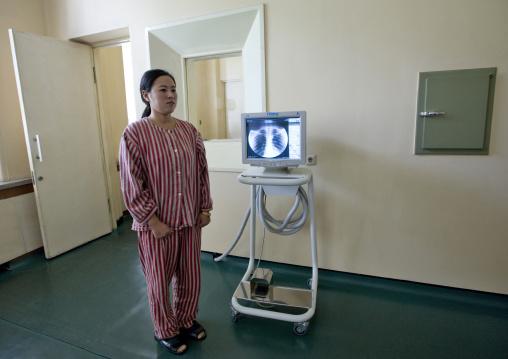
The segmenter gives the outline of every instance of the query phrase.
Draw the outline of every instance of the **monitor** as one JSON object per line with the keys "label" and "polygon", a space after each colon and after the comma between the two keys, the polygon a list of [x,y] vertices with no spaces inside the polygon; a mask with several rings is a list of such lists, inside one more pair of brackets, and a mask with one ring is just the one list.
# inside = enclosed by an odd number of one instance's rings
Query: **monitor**
{"label": "monitor", "polygon": [[241,116],[242,154],[242,163],[254,166],[269,168],[278,168],[297,167],[306,163],[306,111],[293,111],[291,112],[244,113]]}

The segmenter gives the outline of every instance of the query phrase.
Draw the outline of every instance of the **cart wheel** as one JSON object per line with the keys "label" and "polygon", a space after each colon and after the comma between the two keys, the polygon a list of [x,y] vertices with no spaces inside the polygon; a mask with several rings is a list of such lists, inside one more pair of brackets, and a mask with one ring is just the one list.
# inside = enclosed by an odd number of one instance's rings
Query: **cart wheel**
{"label": "cart wheel", "polygon": [[304,322],[296,323],[294,323],[294,333],[300,336],[302,336],[306,334],[307,333],[307,329],[309,325],[308,321]]}
{"label": "cart wheel", "polygon": [[232,305],[230,305],[231,311],[232,320],[235,322],[238,322],[239,315],[240,313],[234,309]]}
{"label": "cart wheel", "polygon": [[312,283],[313,279],[311,278],[310,277],[307,281],[307,285],[309,289],[312,289]]}
{"label": "cart wheel", "polygon": [[232,318],[233,322],[236,322],[234,323],[238,322],[239,314],[240,313],[235,312],[237,313],[232,313]]}

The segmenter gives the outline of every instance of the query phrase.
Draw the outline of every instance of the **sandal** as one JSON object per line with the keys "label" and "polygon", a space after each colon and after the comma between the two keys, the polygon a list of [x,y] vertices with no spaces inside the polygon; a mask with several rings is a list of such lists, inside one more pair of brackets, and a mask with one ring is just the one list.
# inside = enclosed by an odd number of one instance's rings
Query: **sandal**
{"label": "sandal", "polygon": [[[163,339],[159,339],[154,333],[154,339],[162,345],[165,349],[174,354],[179,355],[184,354],[187,349],[186,345],[183,342],[179,334],[171,338]],[[184,347],[184,349],[180,351],[178,350]]]}
{"label": "sandal", "polygon": [[[207,335],[205,329],[195,320],[194,319],[192,326],[188,328],[180,328],[180,333],[189,337],[196,340],[201,341],[205,339]],[[201,336],[199,335],[202,334]]]}

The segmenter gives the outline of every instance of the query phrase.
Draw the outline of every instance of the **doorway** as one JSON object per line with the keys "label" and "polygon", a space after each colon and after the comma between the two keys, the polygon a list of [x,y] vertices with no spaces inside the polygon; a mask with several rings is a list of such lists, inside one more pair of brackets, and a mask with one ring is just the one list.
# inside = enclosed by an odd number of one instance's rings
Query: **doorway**
{"label": "doorway", "polygon": [[121,135],[128,124],[136,120],[134,104],[132,83],[131,78],[132,69],[130,61],[131,57],[129,41],[106,46],[93,48],[98,102],[102,138],[104,153],[104,164],[109,193],[109,202],[111,210],[111,218],[115,229],[118,221],[126,210],[121,191],[118,154]]}
{"label": "doorway", "polygon": [[111,212],[108,203],[109,198],[104,163],[104,155],[97,109],[97,92],[94,80],[93,50],[87,46],[53,38],[10,29],[9,33],[27,147],[39,221],[46,258],[52,258],[110,232],[112,228]]}

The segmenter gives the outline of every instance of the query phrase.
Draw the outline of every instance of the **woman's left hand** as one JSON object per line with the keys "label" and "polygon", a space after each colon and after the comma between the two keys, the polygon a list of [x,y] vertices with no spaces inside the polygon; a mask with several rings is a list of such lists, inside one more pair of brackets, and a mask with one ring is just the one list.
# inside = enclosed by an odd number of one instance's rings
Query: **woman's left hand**
{"label": "woman's left hand", "polygon": [[210,216],[208,216],[202,213],[200,213],[198,217],[197,222],[196,224],[198,228],[200,228],[204,227],[209,224],[211,220]]}

